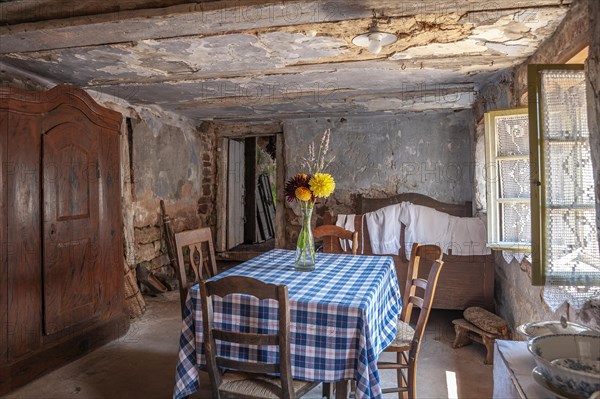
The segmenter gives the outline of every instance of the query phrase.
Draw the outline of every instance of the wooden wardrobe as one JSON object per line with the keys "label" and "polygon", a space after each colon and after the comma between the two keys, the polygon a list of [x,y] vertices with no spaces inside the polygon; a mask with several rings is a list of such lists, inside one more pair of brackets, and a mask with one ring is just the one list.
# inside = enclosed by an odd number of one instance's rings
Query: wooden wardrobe
{"label": "wooden wardrobe", "polygon": [[11,88],[0,88],[0,245],[0,395],[26,383],[125,333],[130,325],[124,305],[122,226],[119,149],[120,114],[97,105],[90,96],[81,89],[70,86],[58,86],[46,92],[32,92]]}

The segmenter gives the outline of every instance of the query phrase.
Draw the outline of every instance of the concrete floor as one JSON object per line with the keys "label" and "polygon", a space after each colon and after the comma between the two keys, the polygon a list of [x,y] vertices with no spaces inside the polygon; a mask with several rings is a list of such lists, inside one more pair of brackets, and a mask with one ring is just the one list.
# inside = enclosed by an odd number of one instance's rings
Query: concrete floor
{"label": "concrete floor", "polygon": [[[6,399],[133,399],[137,398],[152,399],[166,399],[172,396],[180,330],[181,326],[178,292],[169,292],[158,297],[146,297],[148,309],[144,316],[132,322],[129,332],[123,337],[5,396]],[[492,398],[492,366],[483,365],[485,351],[482,345],[472,345],[455,350],[451,347],[454,336],[451,320],[460,316],[460,312],[446,311],[432,311],[424,342],[421,349],[418,373],[418,398],[470,398],[475,399]],[[394,371],[383,371],[381,376],[385,387],[395,383]],[[200,393],[193,395],[194,399],[210,399],[210,389],[203,389]],[[321,385],[305,396],[309,399],[320,399]],[[205,387],[209,385],[208,380],[203,379],[200,384]]]}

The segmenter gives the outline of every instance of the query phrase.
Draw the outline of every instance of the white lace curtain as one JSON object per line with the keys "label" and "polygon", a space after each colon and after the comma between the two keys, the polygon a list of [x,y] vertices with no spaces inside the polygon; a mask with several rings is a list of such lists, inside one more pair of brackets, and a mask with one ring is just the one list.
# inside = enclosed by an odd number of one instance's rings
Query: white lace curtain
{"label": "white lace curtain", "polygon": [[588,301],[600,297],[600,255],[596,225],[595,196],[593,173],[590,150],[587,111],[585,76],[583,70],[548,70],[541,72],[541,117],[540,124],[543,143],[540,153],[543,167],[545,203],[543,216],[546,222],[545,231],[544,253],[546,272],[545,301],[554,311],[566,301],[574,308],[579,309]]}

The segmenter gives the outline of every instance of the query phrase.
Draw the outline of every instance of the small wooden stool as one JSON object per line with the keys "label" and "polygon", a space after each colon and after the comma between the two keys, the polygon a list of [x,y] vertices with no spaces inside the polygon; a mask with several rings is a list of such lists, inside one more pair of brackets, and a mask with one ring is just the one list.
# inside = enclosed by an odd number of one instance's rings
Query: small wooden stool
{"label": "small wooden stool", "polygon": [[453,320],[456,334],[455,340],[453,344],[453,348],[459,348],[468,345],[474,341],[482,344],[486,347],[487,355],[484,364],[493,364],[493,355],[495,339],[500,339],[507,338],[508,329],[505,321],[496,315],[481,308],[477,307],[466,308],[463,315],[466,319],[461,319]]}

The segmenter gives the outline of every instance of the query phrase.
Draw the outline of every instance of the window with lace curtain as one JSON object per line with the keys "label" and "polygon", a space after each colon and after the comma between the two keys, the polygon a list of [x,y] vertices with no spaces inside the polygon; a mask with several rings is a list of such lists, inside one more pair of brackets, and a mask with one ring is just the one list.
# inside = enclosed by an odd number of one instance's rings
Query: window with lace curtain
{"label": "window with lace curtain", "polygon": [[485,126],[487,210],[488,228],[488,247],[499,250],[512,251],[519,253],[530,252],[531,248],[531,221],[529,165],[529,145],[528,112],[526,108],[489,112],[485,114]]}
{"label": "window with lace curtain", "polygon": [[600,290],[600,257],[595,217],[595,195],[588,129],[585,75],[582,65],[530,65],[528,75],[529,95],[529,115],[531,159],[532,253],[533,284],[560,287],[571,287],[572,295],[585,297],[596,296]]}
{"label": "window with lace curtain", "polygon": [[557,309],[565,300],[578,309],[590,298],[600,296],[600,255],[595,217],[595,193],[588,131],[585,76],[582,65],[531,65],[528,78],[530,107],[485,113],[485,124],[488,221],[488,246],[504,251],[531,252],[533,285],[545,285],[544,300],[553,309]]}

